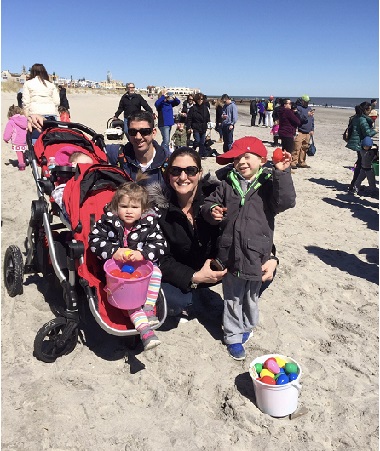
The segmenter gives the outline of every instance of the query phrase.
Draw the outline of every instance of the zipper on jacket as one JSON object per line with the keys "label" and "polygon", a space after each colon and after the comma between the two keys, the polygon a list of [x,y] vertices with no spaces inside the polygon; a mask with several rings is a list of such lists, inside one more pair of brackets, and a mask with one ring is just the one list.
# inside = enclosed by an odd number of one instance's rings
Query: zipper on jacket
{"label": "zipper on jacket", "polygon": [[244,206],[246,196],[250,193],[258,190],[263,184],[266,181],[270,178],[272,174],[267,174],[263,173],[263,168],[260,168],[255,177],[252,181],[248,188],[246,192],[244,193],[240,185],[238,176],[236,172],[232,171],[228,174],[228,177],[231,181],[233,187],[236,191],[241,197],[240,206]]}

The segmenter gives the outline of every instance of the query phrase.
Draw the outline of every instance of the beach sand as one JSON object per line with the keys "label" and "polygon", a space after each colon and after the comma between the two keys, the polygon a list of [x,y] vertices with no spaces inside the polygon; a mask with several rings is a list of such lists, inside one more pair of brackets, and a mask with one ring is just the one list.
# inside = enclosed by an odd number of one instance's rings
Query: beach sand
{"label": "beach sand", "polygon": [[[351,179],[355,153],[345,148],[342,135],[352,110],[316,108],[315,131],[316,156],[307,160],[311,169],[297,169],[293,176],[297,194],[297,207],[277,216],[275,242],[280,262],[275,280],[263,294],[260,303],[260,324],[246,347],[247,359],[239,363],[229,357],[221,340],[220,315],[222,304],[220,287],[215,288],[205,309],[212,305],[212,314],[174,328],[166,327],[158,333],[162,345],[144,354],[139,346],[134,350],[128,350],[124,339],[108,335],[96,325],[92,317],[83,318],[85,332],[73,352],[52,364],[42,363],[33,356],[33,343],[38,329],[54,317],[44,296],[51,300],[52,295],[41,275],[26,275],[23,295],[10,298],[2,285],[2,450],[52,450],[56,451],[87,450],[206,450],[322,450],[378,449],[378,203],[374,199],[354,196],[346,192]],[[269,352],[291,356],[301,365],[303,372],[299,406],[309,410],[306,414],[295,419],[276,419],[262,413],[255,405],[253,385],[248,372],[250,361]],[[2,143],[2,260],[8,245],[15,244],[23,251],[32,200],[36,199],[36,189],[30,169],[20,173],[9,161],[15,158],[10,145]],[[80,122],[101,133],[105,132],[107,120],[116,112],[119,95],[68,94],[73,121]],[[251,127],[247,107],[238,105],[240,116],[235,132],[235,139],[250,134],[271,142],[269,128]],[[16,101],[15,94],[3,93],[2,98],[2,131],[5,125],[8,106]],[[216,170],[215,158],[204,161],[205,172]],[[213,146],[221,152],[222,143]]]}

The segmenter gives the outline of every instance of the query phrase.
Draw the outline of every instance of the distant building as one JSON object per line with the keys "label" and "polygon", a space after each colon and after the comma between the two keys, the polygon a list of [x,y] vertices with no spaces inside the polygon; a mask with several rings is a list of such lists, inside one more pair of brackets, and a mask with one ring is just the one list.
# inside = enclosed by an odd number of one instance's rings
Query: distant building
{"label": "distant building", "polygon": [[7,70],[3,70],[2,72],[1,70],[1,80],[2,82],[7,81],[14,81],[23,84],[27,79],[27,73],[25,72],[20,73],[22,74],[15,73],[11,73],[11,72]]}

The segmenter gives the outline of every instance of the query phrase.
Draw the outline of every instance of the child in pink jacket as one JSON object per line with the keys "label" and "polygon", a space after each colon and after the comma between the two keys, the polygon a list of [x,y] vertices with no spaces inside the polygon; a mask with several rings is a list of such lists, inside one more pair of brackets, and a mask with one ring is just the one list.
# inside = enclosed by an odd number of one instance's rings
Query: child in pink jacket
{"label": "child in pink jacket", "polygon": [[16,151],[17,156],[18,160],[18,166],[19,170],[25,170],[26,165],[24,155],[24,153],[27,149],[26,141],[27,125],[27,118],[23,114],[23,109],[17,106],[13,105],[9,108],[8,115],[8,122],[6,125],[3,136],[4,141],[7,142],[11,141],[12,145],[12,150]]}

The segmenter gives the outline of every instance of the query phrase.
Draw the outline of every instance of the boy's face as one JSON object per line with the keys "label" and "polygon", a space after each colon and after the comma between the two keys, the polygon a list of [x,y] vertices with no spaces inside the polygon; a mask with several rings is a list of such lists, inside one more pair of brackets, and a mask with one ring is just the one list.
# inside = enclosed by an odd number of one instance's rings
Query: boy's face
{"label": "boy's face", "polygon": [[247,180],[252,180],[258,171],[261,167],[266,162],[266,158],[250,153],[245,153],[235,158],[233,163],[236,170]]}
{"label": "boy's face", "polygon": [[363,146],[363,149],[367,151],[371,149],[371,147],[369,146]]}
{"label": "boy's face", "polygon": [[184,127],[184,124],[182,123],[178,123],[177,126],[178,130],[182,131]]}

